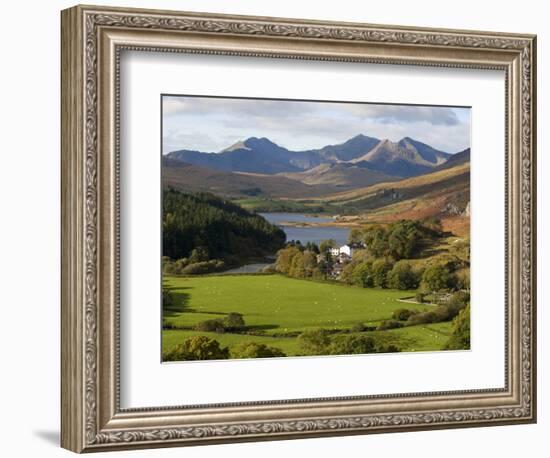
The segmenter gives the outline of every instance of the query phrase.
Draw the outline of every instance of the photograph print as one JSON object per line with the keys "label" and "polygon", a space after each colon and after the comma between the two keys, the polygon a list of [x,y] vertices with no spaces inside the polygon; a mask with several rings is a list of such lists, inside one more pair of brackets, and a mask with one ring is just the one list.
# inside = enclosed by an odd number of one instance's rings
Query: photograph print
{"label": "photograph print", "polygon": [[162,362],[464,350],[470,350],[470,107],[201,96],[195,95],[161,95],[162,155]]}

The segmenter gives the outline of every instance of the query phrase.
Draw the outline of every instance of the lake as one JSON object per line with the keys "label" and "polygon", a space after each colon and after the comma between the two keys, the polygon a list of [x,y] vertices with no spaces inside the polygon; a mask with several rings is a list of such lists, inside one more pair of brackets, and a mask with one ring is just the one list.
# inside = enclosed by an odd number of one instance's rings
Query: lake
{"label": "lake", "polygon": [[[318,244],[323,240],[334,239],[338,246],[344,245],[348,240],[350,229],[345,227],[297,227],[287,225],[283,223],[316,223],[333,221],[332,217],[317,217],[313,216],[293,213],[260,213],[265,219],[281,228],[286,233],[287,242],[294,240],[299,241],[304,245],[308,242],[312,242]],[[224,274],[247,274],[259,272],[264,268],[270,265],[270,263],[256,263],[245,264],[245,265],[225,271]]]}
{"label": "lake", "polygon": [[330,226],[320,227],[299,227],[286,225],[283,223],[311,223],[330,222],[334,219],[330,217],[318,217],[310,215],[306,215],[293,213],[259,213],[269,222],[278,226],[286,233],[287,238],[287,242],[294,240],[299,241],[304,245],[308,242],[312,242],[318,244],[323,240],[334,239],[338,246],[344,245],[348,240],[350,229],[345,227],[334,227]]}

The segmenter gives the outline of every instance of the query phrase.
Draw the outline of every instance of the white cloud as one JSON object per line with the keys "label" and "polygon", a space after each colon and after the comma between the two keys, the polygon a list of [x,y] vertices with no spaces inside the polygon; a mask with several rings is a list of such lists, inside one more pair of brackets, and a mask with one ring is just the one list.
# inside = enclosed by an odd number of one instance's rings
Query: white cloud
{"label": "white cloud", "polygon": [[456,152],[464,149],[470,145],[469,109],[463,108],[425,106],[293,101],[254,99],[240,99],[182,96],[165,96],[163,100],[163,148],[164,152],[180,149],[194,149],[202,151],[219,151],[238,140],[252,136],[267,137],[283,146],[293,150],[317,148],[330,144],[340,143],[360,133],[379,138],[388,138],[395,141],[408,136],[448,152]]}

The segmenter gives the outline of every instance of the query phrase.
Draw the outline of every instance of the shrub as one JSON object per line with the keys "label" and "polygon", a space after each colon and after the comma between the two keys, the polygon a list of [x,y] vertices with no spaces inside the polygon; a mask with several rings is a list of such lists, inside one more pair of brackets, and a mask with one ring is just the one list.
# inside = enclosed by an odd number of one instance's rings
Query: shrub
{"label": "shrub", "polygon": [[363,332],[367,330],[368,328],[364,323],[360,322],[353,324],[351,328],[351,332]]}
{"label": "shrub", "polygon": [[376,351],[375,341],[372,337],[361,335],[338,335],[332,338],[328,350],[328,354],[336,355],[345,354],[361,354],[372,353]]}
{"label": "shrub", "polygon": [[284,352],[278,348],[268,346],[264,344],[260,344],[255,342],[243,342],[231,348],[230,353],[232,358],[242,359],[249,358],[260,358],[279,357],[283,357],[287,355]]}
{"label": "shrub", "polygon": [[441,322],[448,321],[452,319],[457,315],[458,311],[446,305],[443,305],[436,307],[432,310],[418,313],[411,315],[408,319],[406,323],[407,326],[413,325],[435,323]]}
{"label": "shrub", "polygon": [[240,330],[245,326],[245,322],[242,314],[235,312],[230,312],[223,320],[223,324],[227,330]]}
{"label": "shrub", "polygon": [[450,298],[448,304],[449,307],[455,309],[459,310],[465,307],[470,300],[470,294],[466,292],[462,291],[458,291],[454,293],[453,293]]}
{"label": "shrub", "polygon": [[225,325],[221,319],[210,319],[197,323],[195,327],[196,330],[202,332],[212,332],[221,333],[225,332]]}
{"label": "shrub", "polygon": [[416,312],[418,311],[401,308],[403,309],[398,309],[393,312],[392,314],[392,318],[396,320],[403,321],[405,321],[409,319],[409,317],[419,312]]}
{"label": "shrub", "polygon": [[470,349],[470,306],[469,304],[459,312],[458,316],[454,319],[453,324],[452,333],[444,349],[452,349],[456,350],[461,349]]}
{"label": "shrub", "polygon": [[381,345],[377,347],[377,353],[389,353],[400,352],[401,350],[400,348],[395,345],[391,344],[387,344],[389,345]]}
{"label": "shrub", "polygon": [[456,286],[458,289],[465,290],[469,290],[470,288],[470,272],[469,268],[459,270],[456,274]]}
{"label": "shrub", "polygon": [[208,248],[203,246],[198,246],[191,251],[190,258],[190,262],[192,263],[196,263],[208,261],[209,257],[209,255]]}
{"label": "shrub", "polygon": [[425,293],[418,291],[417,293],[416,291],[415,298],[416,302],[420,303],[424,303],[425,299]]}
{"label": "shrub", "polygon": [[301,333],[298,337],[298,344],[301,352],[305,355],[322,355],[327,354],[328,347],[331,343],[329,333],[326,329],[317,329],[315,330],[308,330]]}
{"label": "shrub", "polygon": [[225,262],[218,260],[211,260],[209,261],[200,262],[192,263],[187,265],[181,270],[181,274],[186,275],[198,275],[205,274],[225,269]]}
{"label": "shrub", "polygon": [[400,328],[404,326],[403,323],[393,319],[389,319],[391,320],[385,320],[381,322],[377,329],[381,331],[384,330]]}
{"label": "shrub", "polygon": [[181,361],[221,359],[227,359],[229,356],[229,352],[227,348],[221,348],[219,343],[217,340],[204,336],[195,336],[187,339],[182,343],[163,353],[163,361]]}

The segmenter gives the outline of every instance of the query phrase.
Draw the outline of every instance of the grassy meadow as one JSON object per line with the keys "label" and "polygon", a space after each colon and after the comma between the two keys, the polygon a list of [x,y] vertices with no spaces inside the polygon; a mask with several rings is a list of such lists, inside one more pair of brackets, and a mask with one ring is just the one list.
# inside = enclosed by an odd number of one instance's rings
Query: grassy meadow
{"label": "grassy meadow", "polygon": [[[360,322],[369,327],[375,327],[385,320],[391,319],[393,310],[404,308],[421,311],[430,309],[431,305],[400,302],[398,299],[414,295],[413,291],[353,287],[333,282],[321,282],[291,278],[277,274],[264,275],[211,275],[188,277],[164,276],[163,288],[171,292],[173,303],[163,309],[163,351],[169,350],[189,337],[203,335],[214,338],[224,347],[231,347],[246,340],[279,348],[288,356],[300,355],[297,335],[305,331],[323,328],[336,333],[363,334],[375,337],[387,344],[398,344],[401,351],[429,351],[442,349],[451,333],[452,322],[425,324],[381,331],[371,330],[357,333],[352,328]],[[241,313],[246,325],[244,332],[234,333],[201,332],[194,329],[197,324],[206,320],[221,318],[232,312]]]}

